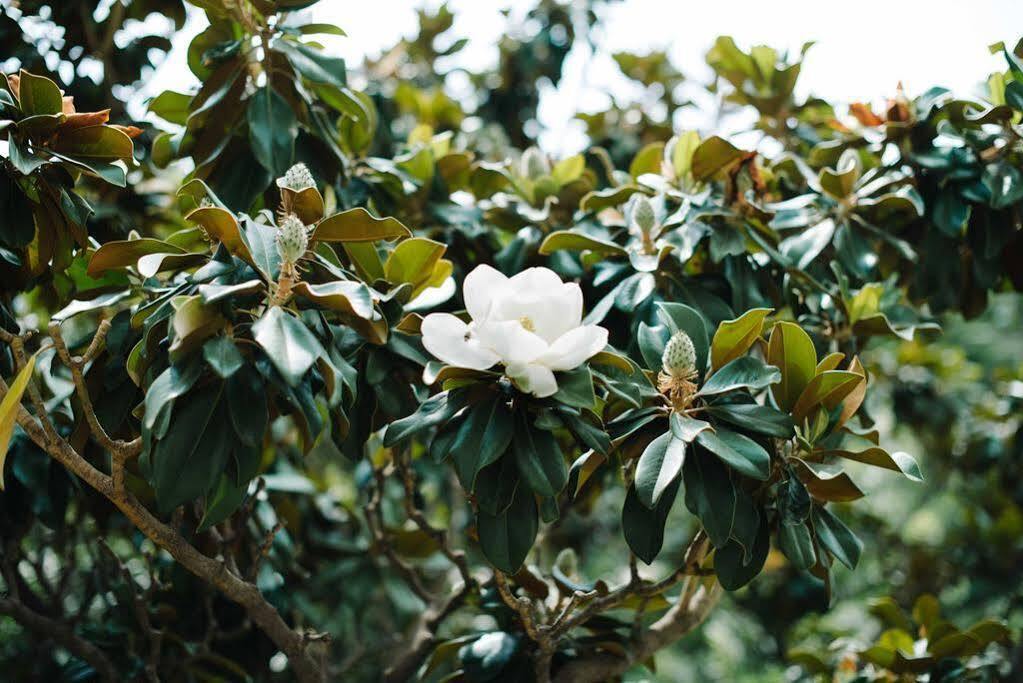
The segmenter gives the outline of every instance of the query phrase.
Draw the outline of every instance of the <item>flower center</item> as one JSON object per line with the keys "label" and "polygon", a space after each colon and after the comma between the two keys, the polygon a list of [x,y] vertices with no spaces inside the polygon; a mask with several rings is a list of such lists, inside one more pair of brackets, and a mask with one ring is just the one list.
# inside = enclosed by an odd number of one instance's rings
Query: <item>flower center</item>
{"label": "flower center", "polygon": [[535,332],[535,325],[531,318],[527,316],[522,316],[518,319],[523,328],[531,332]]}

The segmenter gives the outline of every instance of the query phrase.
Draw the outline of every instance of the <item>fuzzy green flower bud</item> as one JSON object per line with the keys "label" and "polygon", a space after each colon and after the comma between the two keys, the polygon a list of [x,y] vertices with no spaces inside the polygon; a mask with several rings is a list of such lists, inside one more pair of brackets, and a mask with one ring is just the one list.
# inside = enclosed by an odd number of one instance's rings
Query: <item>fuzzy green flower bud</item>
{"label": "fuzzy green flower bud", "polygon": [[523,152],[520,161],[520,175],[531,180],[536,180],[546,175],[550,175],[550,165],[545,155],[537,147],[530,147]]}
{"label": "fuzzy green flower bud", "polygon": [[294,264],[304,255],[308,247],[308,235],[307,228],[295,214],[287,214],[280,221],[276,238],[276,244],[278,252],[285,263]]}
{"label": "fuzzy green flower bud", "polygon": [[649,233],[656,227],[657,221],[654,207],[651,201],[645,195],[639,194],[633,195],[632,204],[631,222],[633,227],[644,233]]}
{"label": "fuzzy green flower bud", "polygon": [[297,163],[287,170],[284,176],[277,180],[278,186],[298,192],[308,188],[315,188],[315,182],[307,166],[302,163]]}
{"label": "fuzzy green flower bud", "polygon": [[683,378],[695,372],[696,368],[696,354],[694,345],[690,337],[683,331],[678,331],[668,341],[662,355],[662,369],[668,375],[678,378]]}

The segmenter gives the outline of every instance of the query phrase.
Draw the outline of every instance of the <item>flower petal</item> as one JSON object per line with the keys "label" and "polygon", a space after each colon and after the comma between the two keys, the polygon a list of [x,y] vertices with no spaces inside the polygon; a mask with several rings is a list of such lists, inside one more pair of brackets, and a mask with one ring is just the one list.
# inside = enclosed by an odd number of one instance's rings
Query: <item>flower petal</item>
{"label": "flower petal", "polygon": [[431,313],[424,318],[421,327],[423,345],[431,354],[445,363],[458,367],[480,370],[488,369],[500,360],[496,353],[483,345],[476,339],[470,337],[468,325],[454,315],[446,313]]}
{"label": "flower petal", "polygon": [[506,368],[506,375],[512,379],[521,391],[532,394],[537,397],[541,398],[553,395],[557,392],[558,388],[557,382],[553,372],[544,366],[533,364],[526,365],[514,365]]}
{"label": "flower petal", "polygon": [[525,329],[518,320],[509,321],[490,321],[474,324],[474,335],[484,347],[491,349],[506,365],[528,363],[548,350],[550,345],[539,336]]}
{"label": "flower petal", "polygon": [[605,328],[594,325],[587,325],[573,329],[559,337],[544,354],[538,357],[535,362],[543,365],[554,371],[567,371],[577,367],[606,346],[608,337],[608,332]]}
{"label": "flower petal", "polygon": [[505,289],[493,299],[490,320],[511,320],[523,322],[530,329],[550,343],[569,330],[580,325],[582,317],[583,299],[581,289],[574,283],[565,284],[559,281],[541,289],[531,286],[520,289],[515,286],[515,278],[512,278]]}
{"label": "flower petal", "polygon": [[507,277],[489,265],[481,264],[472,270],[465,278],[462,286],[464,303],[471,318],[475,321],[482,321],[488,318],[492,303],[495,295],[501,292],[509,281]]}

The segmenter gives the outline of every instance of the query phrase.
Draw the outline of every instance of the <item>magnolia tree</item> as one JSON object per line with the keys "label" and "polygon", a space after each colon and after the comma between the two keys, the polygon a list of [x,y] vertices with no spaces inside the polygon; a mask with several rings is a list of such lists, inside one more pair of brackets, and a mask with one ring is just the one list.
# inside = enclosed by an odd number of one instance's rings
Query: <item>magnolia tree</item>
{"label": "magnolia tree", "polygon": [[[873,382],[862,354],[871,338],[925,336],[943,311],[983,312],[990,292],[1021,286],[1023,50],[997,47],[1009,70],[991,76],[984,99],[962,100],[937,87],[912,100],[899,92],[879,114],[859,103],[846,110],[792,94],[801,61],[759,45],[747,53],[722,37],[707,56],[727,105],[756,111],[756,127],[785,150],[769,159],[716,135],[649,124],[653,136],[588,119],[591,137],[621,144],[560,159],[507,146],[491,100],[480,100],[476,126],[461,127],[465,112],[424,72],[394,88],[385,64],[369,65],[364,91],[350,86],[344,63],[321,48],[315,34],[342,34],[336,26],[302,22],[304,1],[195,2],[210,23],[187,47],[196,90],[161,93],[148,104],[156,126],[111,125],[109,110],[82,114],[54,79],[25,70],[0,79],[2,156],[0,259],[0,460],[4,467],[0,612],[65,654],[9,665],[27,678],[337,680],[614,681],[698,628],[728,592],[741,590],[772,563],[810,574],[830,592],[837,564],[855,568],[862,554],[885,552],[844,520],[865,495],[854,475],[876,467],[912,486],[926,486],[914,456],[889,448],[868,411]],[[957,628],[928,599],[890,634],[835,666],[880,675],[938,674],[1009,637],[997,620]],[[444,56],[405,40],[392,52],[412,66]],[[548,26],[567,20],[546,1],[535,12]],[[540,38],[507,38],[526,56]],[[534,73],[501,69],[505,87]],[[659,63],[650,84],[679,77]],[[618,60],[643,80],[651,65]],[[801,664],[826,671],[833,664],[804,655]],[[132,217],[120,231],[110,215]]]}

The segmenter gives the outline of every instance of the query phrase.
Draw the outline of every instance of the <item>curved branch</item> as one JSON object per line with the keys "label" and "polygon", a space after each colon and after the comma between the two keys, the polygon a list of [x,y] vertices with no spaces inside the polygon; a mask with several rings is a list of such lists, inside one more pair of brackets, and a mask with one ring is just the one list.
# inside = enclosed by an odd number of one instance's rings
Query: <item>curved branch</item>
{"label": "curved branch", "polygon": [[[51,442],[37,420],[23,407],[19,407],[17,422],[37,445],[66,468],[107,498],[144,534],[193,574],[217,588],[229,599],[243,607],[250,617],[288,658],[299,681],[314,682],[324,680],[321,668],[307,652],[305,637],[291,628],[272,605],[268,603],[256,586],[232,573],[225,563],[202,554],[175,529],[158,520],[122,486],[115,485],[115,477],[108,476],[91,465],[61,437]],[[114,457],[115,476],[124,460]],[[7,390],[7,386],[0,379],[0,389]]]}
{"label": "curved branch", "polygon": [[19,601],[7,598],[0,598],[0,614],[6,614],[25,627],[43,638],[52,639],[73,654],[86,662],[96,670],[102,680],[112,683],[120,679],[113,664],[104,652],[91,643],[81,638],[66,624],[34,612]]}

